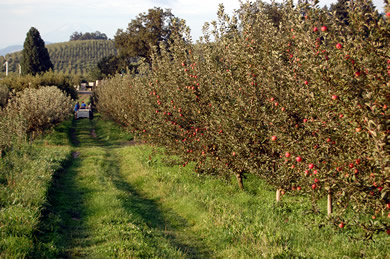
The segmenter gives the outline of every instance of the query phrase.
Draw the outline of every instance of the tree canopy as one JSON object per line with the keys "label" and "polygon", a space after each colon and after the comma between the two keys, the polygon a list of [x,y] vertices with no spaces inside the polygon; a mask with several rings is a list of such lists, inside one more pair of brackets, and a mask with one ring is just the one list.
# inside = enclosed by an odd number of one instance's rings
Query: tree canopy
{"label": "tree canopy", "polygon": [[108,40],[108,38],[106,34],[99,31],[93,32],[88,32],[84,33],[75,31],[70,37],[70,41],[83,40]]}
{"label": "tree canopy", "polygon": [[53,65],[50,59],[49,54],[44,42],[41,37],[39,32],[36,28],[32,27],[27,34],[24,44],[24,48],[22,52],[23,57],[22,58],[21,66],[23,74],[30,74],[35,75],[44,72],[49,71],[51,68],[53,71]]}
{"label": "tree canopy", "polygon": [[116,48],[120,51],[121,55],[125,57],[142,57],[149,61],[149,57],[152,45],[158,47],[160,42],[167,42],[171,34],[174,20],[178,21],[179,19],[174,16],[169,9],[164,10],[156,7],[153,9],[149,9],[147,13],[141,13],[133,20],[128,25],[128,27],[125,31],[121,29],[118,30],[114,38]]}

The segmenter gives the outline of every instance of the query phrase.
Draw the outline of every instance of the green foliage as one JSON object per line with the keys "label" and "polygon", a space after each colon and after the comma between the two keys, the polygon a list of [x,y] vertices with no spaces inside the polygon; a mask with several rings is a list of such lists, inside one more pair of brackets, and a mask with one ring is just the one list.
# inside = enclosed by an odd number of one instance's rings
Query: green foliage
{"label": "green foliage", "polygon": [[32,76],[33,75],[28,75],[20,77],[16,75],[11,75],[1,80],[1,84],[3,87],[7,87],[9,90],[18,92],[28,88],[38,88],[42,86],[55,86],[64,92],[73,99],[77,99],[77,92],[73,85],[78,84],[80,79],[76,76],[71,77],[71,76],[59,73],[49,72],[43,74]]}
{"label": "green foliage", "polygon": [[0,258],[27,258],[33,249],[34,233],[38,226],[40,219],[42,207],[46,201],[46,197],[51,181],[53,173],[61,168],[61,165],[67,160],[70,153],[69,148],[57,147],[46,147],[34,145],[25,145],[10,152],[4,157],[0,159],[0,221],[2,228],[0,234]]}
{"label": "green foliage", "polygon": [[[226,14],[222,5],[218,12],[219,20],[205,26],[203,40],[196,46],[189,44],[182,35],[187,35],[184,23],[176,26],[169,45],[162,43],[159,49],[154,50],[151,57],[151,69],[147,64],[138,77],[113,78],[97,89],[98,108],[140,135],[143,140],[165,147],[168,153],[178,155],[184,167],[194,161],[197,172],[223,176],[234,175],[243,189],[243,179],[247,173],[256,175],[277,189],[308,194],[312,199],[314,213],[318,208],[318,201],[330,193],[333,197],[335,210],[330,217],[332,224],[336,226],[342,222],[352,226],[359,226],[370,238],[374,232],[390,231],[390,186],[389,119],[389,60],[390,30],[388,20],[377,15],[376,11],[369,11],[365,3],[358,1],[348,10],[349,26],[340,26],[329,13],[315,6],[304,4],[294,7],[290,2],[276,7],[280,19],[278,28],[269,13],[269,9],[259,2],[256,7],[258,11],[254,12],[253,5],[247,3],[242,5],[240,11],[231,17]],[[355,215],[346,214],[352,211]]]}
{"label": "green foliage", "polygon": [[29,88],[17,93],[9,100],[7,105],[4,109],[0,110],[0,156],[2,151],[6,151],[13,147],[16,147],[23,142],[28,133],[32,138],[42,131],[51,127],[68,118],[71,113],[72,109],[71,99],[56,87],[42,87],[38,89]]}
{"label": "green foliage", "polygon": [[36,28],[32,27],[27,34],[24,44],[24,48],[22,52],[22,56],[23,56],[21,64],[22,69],[22,73],[25,75],[30,74],[35,75],[44,72],[48,71],[54,67],[50,59],[49,53],[45,46],[45,44],[41,37],[39,32]]}
{"label": "green foliage", "polygon": [[137,17],[128,24],[128,28],[124,31],[121,29],[118,30],[114,38],[116,48],[119,50],[121,55],[129,58],[140,57],[144,58],[149,62],[152,48],[159,48],[161,42],[167,43],[172,32],[172,26],[180,20],[174,16],[169,9],[165,10],[158,8],[148,9],[148,13],[140,13]]}
{"label": "green foliage", "polygon": [[70,41],[83,40],[108,40],[108,38],[106,34],[98,31],[89,33],[89,32],[84,33],[75,31],[70,37]]}
{"label": "green foliage", "polygon": [[[97,64],[101,59],[108,56],[117,54],[117,50],[115,49],[113,41],[109,40],[82,40],[78,41],[74,41],[50,44],[46,46],[49,52],[50,58],[53,64],[54,72],[67,74],[68,75],[82,75],[86,76]],[[22,52],[16,52],[14,53],[8,54],[4,57],[0,55],[0,63],[4,63],[7,59],[9,63],[9,71],[12,72],[18,73],[18,66],[22,59]],[[1,71],[5,71],[3,67]]]}

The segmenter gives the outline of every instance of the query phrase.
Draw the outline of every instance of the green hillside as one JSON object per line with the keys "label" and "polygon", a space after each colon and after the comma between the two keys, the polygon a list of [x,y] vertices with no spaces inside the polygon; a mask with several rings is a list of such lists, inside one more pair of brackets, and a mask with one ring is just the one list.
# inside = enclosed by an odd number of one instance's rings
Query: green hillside
{"label": "green hillside", "polygon": [[[49,52],[52,63],[53,63],[55,72],[62,72],[66,74],[72,74],[87,75],[90,69],[94,67],[101,58],[111,55],[115,55],[117,51],[114,46],[114,42],[110,40],[83,40],[81,41],[73,41],[46,45]],[[6,55],[6,57],[0,56],[0,63],[3,64],[7,59],[9,63],[9,72],[17,72],[22,55],[21,51]],[[1,67],[1,71],[5,71],[5,67]]]}

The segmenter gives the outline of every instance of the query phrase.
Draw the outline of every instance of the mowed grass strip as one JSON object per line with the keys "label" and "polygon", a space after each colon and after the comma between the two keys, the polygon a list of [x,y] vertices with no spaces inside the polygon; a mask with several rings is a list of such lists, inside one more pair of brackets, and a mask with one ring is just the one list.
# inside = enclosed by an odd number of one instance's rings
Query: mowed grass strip
{"label": "mowed grass strip", "polygon": [[275,191],[270,189],[265,183],[254,176],[247,176],[245,191],[239,191],[235,180],[224,180],[210,176],[198,176],[194,171],[193,167],[168,166],[170,159],[162,155],[161,150],[142,145],[120,148],[119,155],[121,168],[120,172],[131,185],[144,194],[148,198],[159,204],[164,216],[172,223],[178,223],[179,227],[176,231],[176,238],[183,244],[190,244],[197,250],[198,256],[205,256],[213,258],[390,258],[390,236],[383,234],[378,235],[373,240],[353,239],[361,234],[355,234],[354,229],[347,226],[342,230],[332,225],[324,224],[326,209],[326,200],[322,205],[320,214],[316,215],[312,213],[310,199],[304,196],[283,196],[283,203],[275,203]]}
{"label": "mowed grass strip", "polygon": [[[127,142],[129,137],[112,128],[112,122],[99,121],[99,116],[97,120],[82,119],[74,121],[73,146],[73,154],[75,158],[65,171],[57,176],[50,193],[50,206],[47,210],[45,219],[42,219],[42,227],[37,244],[34,257],[43,258],[47,257],[54,258],[60,257],[67,258],[185,258],[186,254],[179,245],[175,244],[165,230],[165,220],[161,213],[158,205],[152,200],[145,198],[120,175],[120,162],[117,152],[122,142]],[[103,126],[104,130],[101,135],[99,131]],[[90,133],[96,132],[96,137]]]}

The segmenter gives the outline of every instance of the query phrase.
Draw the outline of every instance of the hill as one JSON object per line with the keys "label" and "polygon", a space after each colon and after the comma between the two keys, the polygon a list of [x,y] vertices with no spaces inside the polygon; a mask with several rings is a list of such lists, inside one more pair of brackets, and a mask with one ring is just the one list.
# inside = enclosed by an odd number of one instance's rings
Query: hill
{"label": "hill", "polygon": [[[73,41],[46,45],[52,62],[53,63],[55,72],[61,72],[67,74],[72,74],[87,75],[90,70],[104,57],[111,55],[116,55],[117,51],[114,46],[114,42],[110,40],[85,40],[81,41]],[[9,63],[9,72],[18,72],[17,68],[22,56],[22,51],[6,54],[5,57],[0,56],[0,64],[3,64],[7,59]],[[6,71],[3,66],[0,71]]]}
{"label": "hill", "polygon": [[13,46],[9,46],[0,50],[0,55],[3,56],[10,53],[19,51],[23,49],[23,45],[11,45]]}

